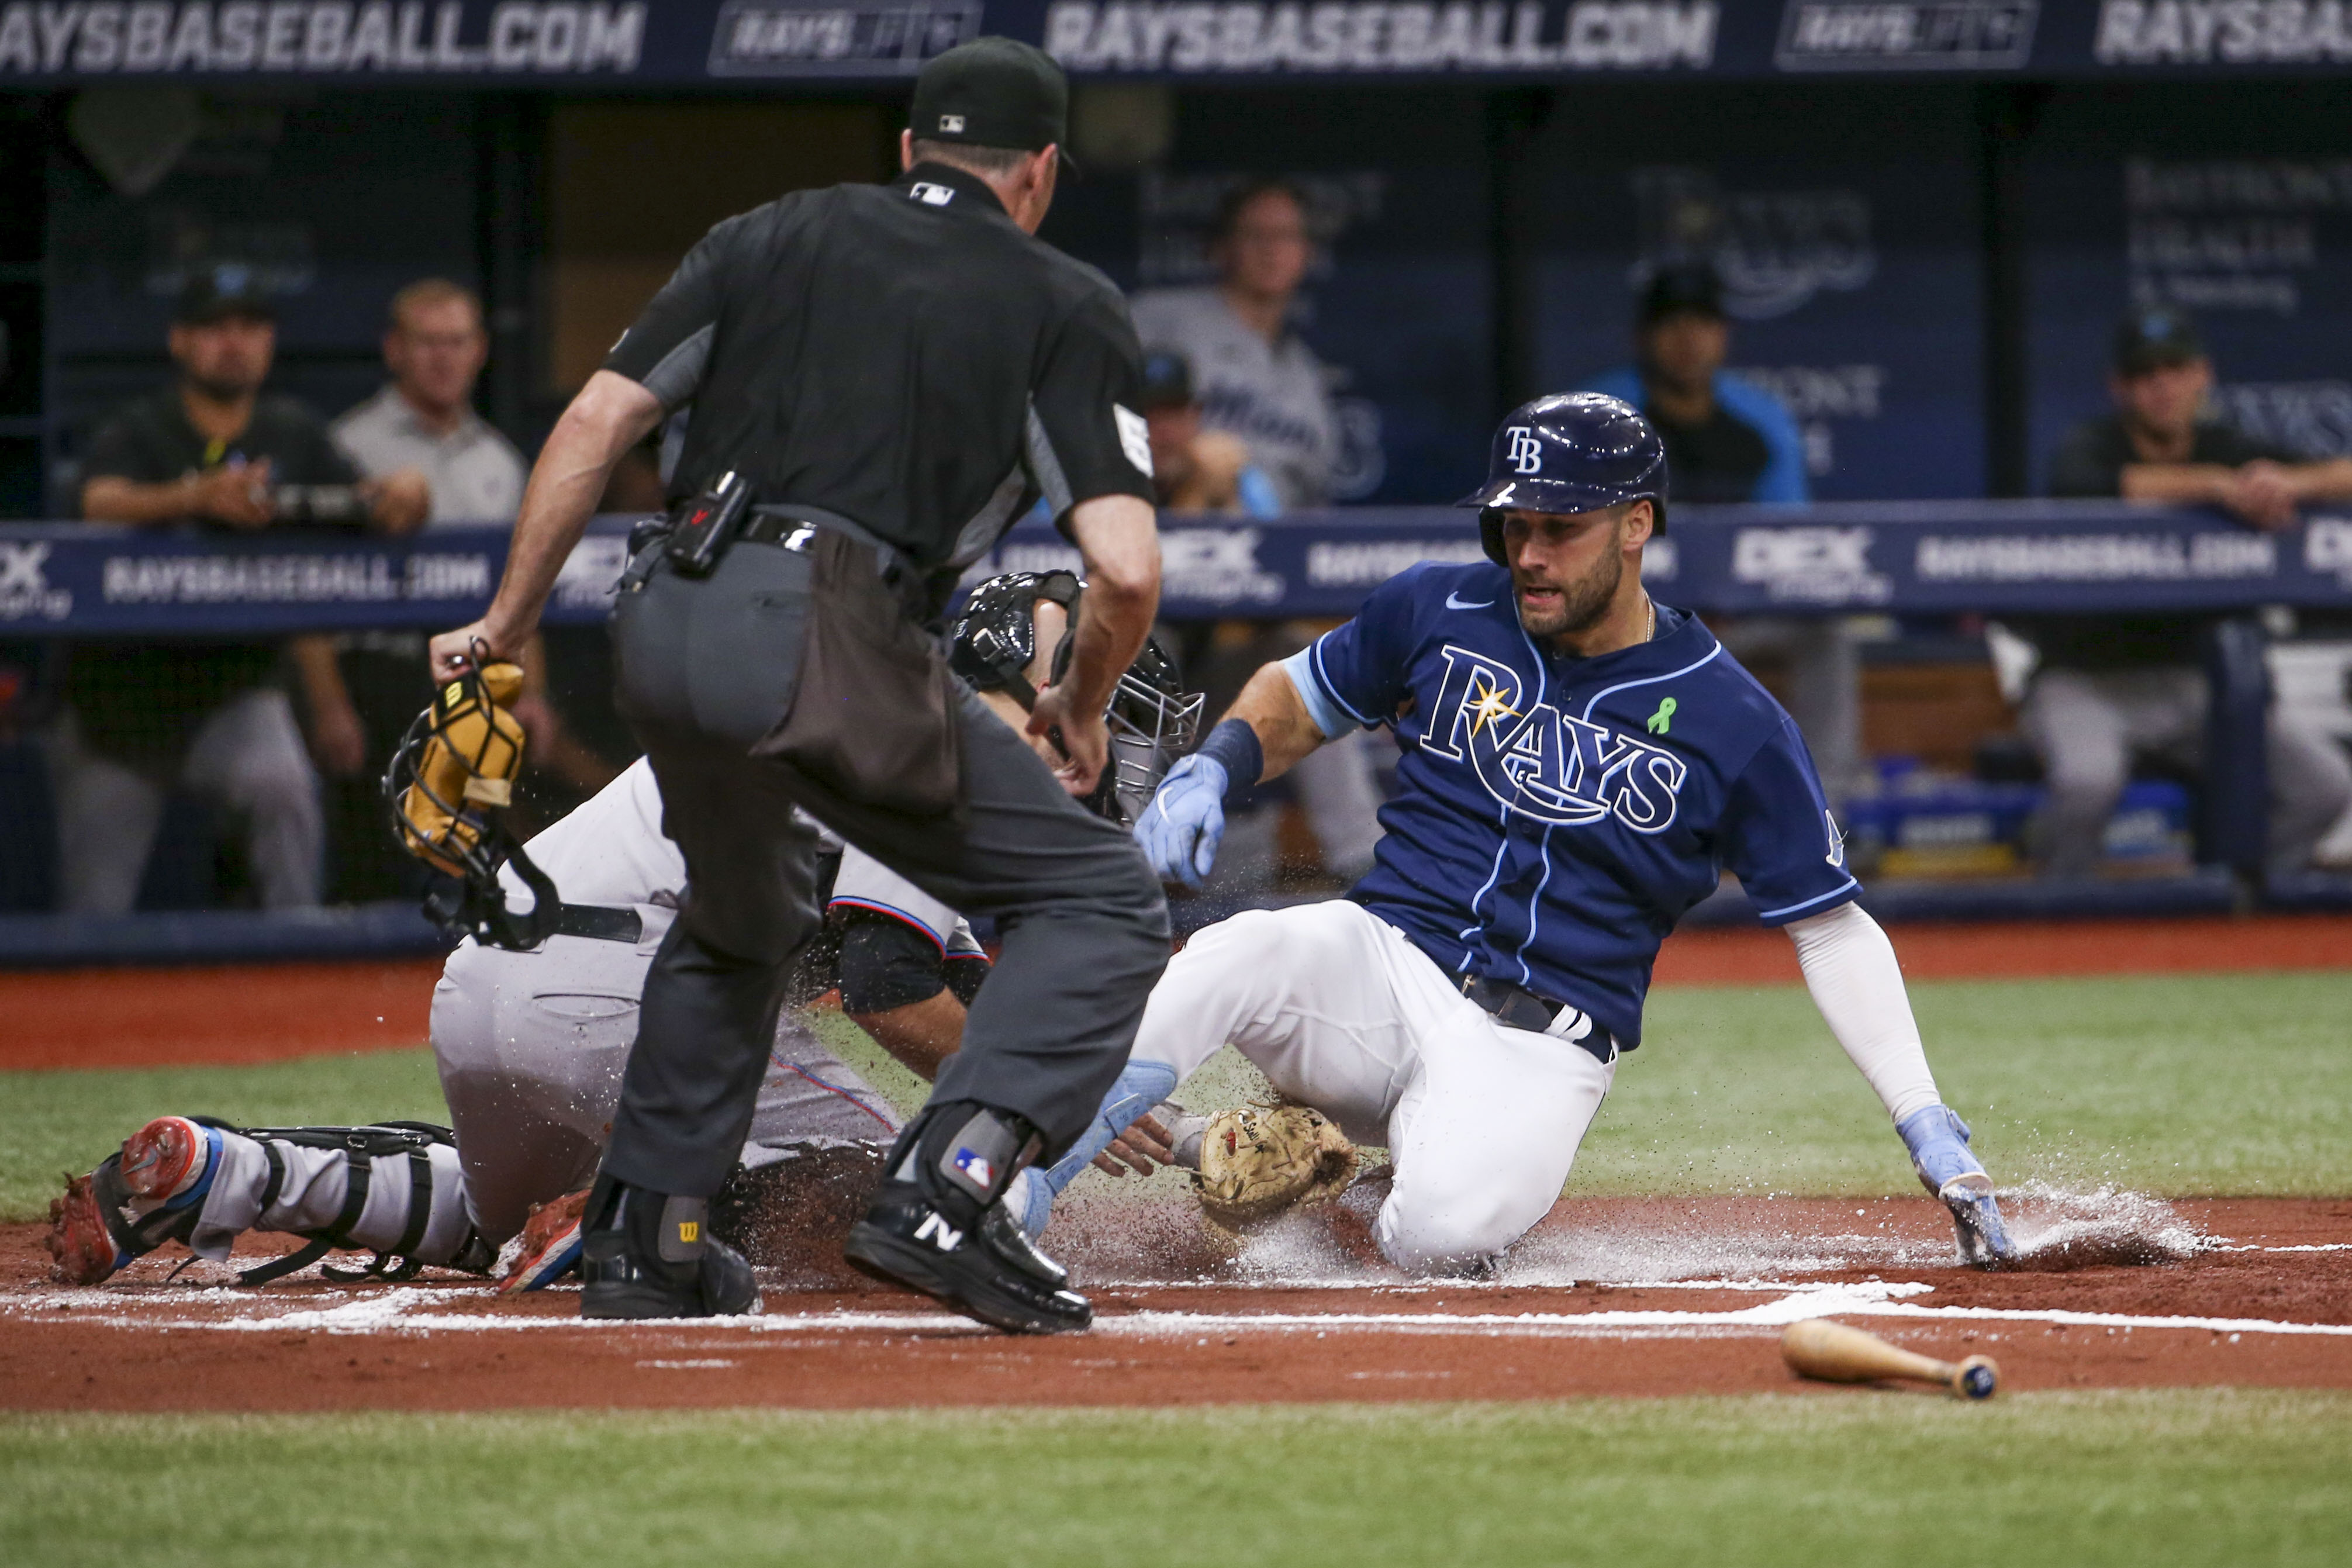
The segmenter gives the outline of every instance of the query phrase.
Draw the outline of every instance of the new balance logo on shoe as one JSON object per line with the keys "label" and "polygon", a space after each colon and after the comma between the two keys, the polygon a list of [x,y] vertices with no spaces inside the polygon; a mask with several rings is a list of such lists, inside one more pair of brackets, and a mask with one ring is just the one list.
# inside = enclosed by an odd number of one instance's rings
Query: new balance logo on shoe
{"label": "new balance logo on shoe", "polygon": [[947,1224],[940,1214],[935,1211],[927,1214],[915,1233],[915,1239],[930,1241],[942,1253],[952,1252],[961,1245],[961,1232]]}

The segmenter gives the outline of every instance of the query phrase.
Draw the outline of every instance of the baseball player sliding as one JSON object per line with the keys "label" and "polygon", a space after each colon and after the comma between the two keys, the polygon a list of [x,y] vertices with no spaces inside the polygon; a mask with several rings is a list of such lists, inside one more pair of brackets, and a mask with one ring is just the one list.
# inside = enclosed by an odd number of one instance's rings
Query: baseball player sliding
{"label": "baseball player sliding", "polygon": [[[1356,729],[1388,725],[1404,752],[1375,868],[1344,900],[1235,916],[1196,935],[1152,992],[1128,1069],[1087,1138],[1048,1174],[1057,1189],[1228,1041],[1287,1096],[1328,1116],[1349,1137],[1390,1147],[1395,1175],[1374,1231],[1389,1260],[1417,1273],[1481,1273],[1551,1207],[1624,1053],[1638,1047],[1652,965],[1663,939],[1729,867],[1769,924],[1788,929],[1822,1016],[1888,1110],[1924,1184],[1951,1209],[1965,1258],[1983,1266],[2014,1256],[1990,1181],[1930,1074],[1890,941],[1863,909],[1805,745],[1789,716],[1694,616],[1654,603],[1640,584],[1643,546],[1665,527],[1666,465],[1659,436],[1630,405],[1581,393],[1538,399],[1513,413],[1494,439],[1488,483],[1462,504],[1477,507],[1488,565],[1418,565],[1375,590],[1354,619],[1255,676],[1198,753],[1171,770],[1134,831],[1161,876],[1197,886],[1212,868],[1227,799]],[[1163,1158],[1202,1131],[1150,1121],[1125,1140]],[[1274,1148],[1307,1184],[1316,1167],[1308,1149]]]}
{"label": "baseball player sliding", "polygon": [[[152,1120],[53,1206],[49,1248],[68,1279],[92,1284],[169,1239],[220,1261],[248,1228],[303,1236],[310,1247],[245,1272],[248,1284],[282,1277],[336,1247],[372,1247],[388,1260],[487,1271],[509,1237],[525,1237],[504,1281],[508,1289],[536,1289],[573,1270],[581,1255],[580,1207],[606,1140],[650,963],[687,890],[685,858],[662,830],[662,797],[642,758],[596,796],[529,842],[525,854],[563,896],[555,933],[523,952],[467,940],[449,957],[432,1002],[431,1041],[453,1129],[397,1122],[361,1128],[236,1129],[179,1115]],[[838,951],[814,955],[794,987],[803,996],[839,983],[845,1010],[901,1062],[928,1080],[957,1044],[965,1006],[988,972],[988,961],[962,918],[855,847],[843,847],[826,901]],[[739,1167],[777,1182],[771,1201],[788,1201],[801,1166],[826,1167],[828,1152],[871,1145],[868,1190],[901,1121],[886,1100],[822,1046],[801,1015],[782,1015]],[[951,659],[992,710],[1018,729],[1030,701],[1068,657],[1066,635],[1082,584],[1066,573],[1005,575],[978,585],[951,631]],[[1172,663],[1149,643],[1112,700],[1112,762],[1094,805],[1121,821],[1145,802],[1169,756],[1190,744],[1200,698],[1179,690]],[[1016,1217],[1045,1209],[1025,1173],[1007,1198]],[[530,896],[511,865],[499,874],[508,898]]]}

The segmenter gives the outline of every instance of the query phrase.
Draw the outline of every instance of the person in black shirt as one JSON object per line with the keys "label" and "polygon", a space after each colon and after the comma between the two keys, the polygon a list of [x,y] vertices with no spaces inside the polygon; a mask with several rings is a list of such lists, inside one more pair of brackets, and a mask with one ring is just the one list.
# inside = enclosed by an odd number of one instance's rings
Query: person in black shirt
{"label": "person in black shirt", "polygon": [[[997,921],[1003,950],[928,1106],[905,1130],[872,1208],[849,1237],[850,1260],[1003,1328],[1036,1331],[1085,1327],[1091,1314],[998,1201],[1018,1171],[1072,1144],[1119,1072],[1171,940],[1161,889],[1131,839],[1078,805],[1106,763],[1105,706],[1146,636],[1158,599],[1159,562],[1139,348],[1119,296],[1104,277],[1033,238],[1053,198],[1068,91],[1058,67],[1030,46],[988,37],[936,57],[919,73],[898,182],[799,192],[719,225],[692,250],[558,423],[531,477],[504,584],[484,620],[433,641],[437,673],[521,647],[613,463],[659,421],[692,404],[672,496],[701,497],[731,474],[757,499],[753,518],[706,576],[680,571],[657,544],[633,562],[614,616],[620,707],[646,747],[692,890],[650,973],[610,1146],[584,1218],[583,1312],[599,1318],[750,1310],[757,1298],[740,1259],[700,1239],[702,1215],[744,1136],[791,961],[815,931],[812,833],[793,818],[798,805],[950,908]],[[950,678],[928,633],[959,574],[1039,499],[1085,556],[1088,580],[1064,676],[1037,695],[1028,727],[1067,757],[1056,771]]]}
{"label": "person in black shirt", "polygon": [[[74,652],[65,684],[68,709],[48,747],[58,812],[64,906],[69,912],[120,913],[133,907],[169,787],[177,784],[215,801],[244,819],[250,868],[265,908],[302,907],[319,902],[322,828],[316,784],[284,692],[274,683],[280,653],[274,644],[86,644]],[[143,526],[264,530],[278,521],[279,487],[353,487],[375,526],[401,532],[424,521],[426,499],[421,475],[403,474],[365,485],[331,442],[326,425],[296,399],[261,394],[275,352],[271,307],[237,268],[194,279],[180,299],[169,341],[177,381],[120,409],[94,436],[85,460],[81,506],[86,521]]]}
{"label": "person in black shirt", "polygon": [[[1665,446],[1675,502],[1802,504],[1811,499],[1804,438],[1785,405],[1770,391],[1725,370],[1731,339],[1718,274],[1703,262],[1659,267],[1642,293],[1635,325],[1636,362],[1591,379],[1584,385],[1627,402],[1644,412]],[[1716,626],[1727,648],[1744,661],[1786,660],[1790,675],[1785,700],[1805,737],[1830,805],[1839,809],[1862,774],[1859,649],[1843,616],[1741,616]]]}
{"label": "person in black shirt", "polygon": [[[2011,626],[2034,645],[2041,658],[2021,716],[2022,729],[2042,757],[2049,794],[2034,833],[2042,871],[2053,878],[2090,876],[2101,860],[2103,831],[2137,754],[2197,766],[2208,699],[2199,640],[2211,617],[2169,615],[2020,618]],[[2116,331],[2108,384],[2116,412],[2077,426],[2052,458],[2051,495],[2221,506],[2256,529],[2289,525],[2300,502],[2352,496],[2352,459],[2309,462],[2208,415],[2214,370],[2189,320],[2173,310],[2150,309],[2126,314]],[[2269,716],[2266,752],[2271,796],[2269,858],[2273,872],[2299,870],[2352,800],[2352,765],[2330,736],[2275,707]]]}

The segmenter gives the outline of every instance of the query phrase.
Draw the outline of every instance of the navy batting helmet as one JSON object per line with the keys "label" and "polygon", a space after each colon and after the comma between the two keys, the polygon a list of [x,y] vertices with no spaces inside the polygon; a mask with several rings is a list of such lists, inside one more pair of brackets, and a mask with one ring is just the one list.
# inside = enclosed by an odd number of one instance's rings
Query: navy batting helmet
{"label": "navy batting helmet", "polygon": [[1654,531],[1664,532],[1668,475],[1664,444],[1654,428],[1634,407],[1621,400],[1592,392],[1550,395],[1522,405],[1507,417],[1494,438],[1486,484],[1457,505],[1480,508],[1482,542],[1488,557],[1507,567],[1499,513],[1507,509],[1565,515],[1599,510],[1642,498],[1652,501]]}

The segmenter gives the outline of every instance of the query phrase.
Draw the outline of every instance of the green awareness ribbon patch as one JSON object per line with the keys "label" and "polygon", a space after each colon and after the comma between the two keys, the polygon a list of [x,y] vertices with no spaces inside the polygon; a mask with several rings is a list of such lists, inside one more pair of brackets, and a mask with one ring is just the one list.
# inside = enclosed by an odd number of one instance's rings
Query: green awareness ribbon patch
{"label": "green awareness ribbon patch", "polygon": [[1675,713],[1677,706],[1675,699],[1670,696],[1662,700],[1656,711],[1646,721],[1646,727],[1649,732],[1661,735],[1668,733],[1672,717]]}

